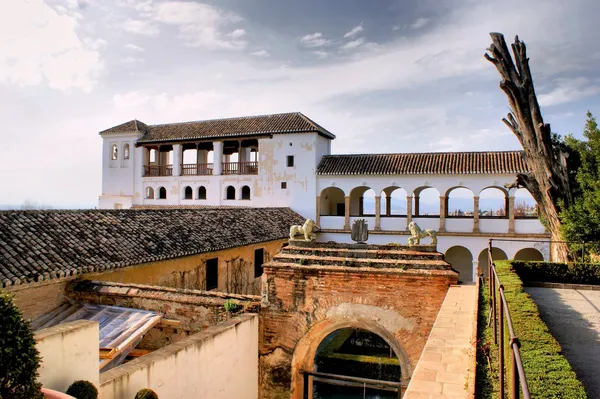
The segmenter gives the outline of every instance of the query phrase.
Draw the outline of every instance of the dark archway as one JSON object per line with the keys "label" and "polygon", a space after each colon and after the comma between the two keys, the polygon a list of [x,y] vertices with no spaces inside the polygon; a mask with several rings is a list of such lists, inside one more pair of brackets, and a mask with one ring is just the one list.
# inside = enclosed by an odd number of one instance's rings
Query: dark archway
{"label": "dark archway", "polygon": [[167,197],[167,193],[166,188],[162,187],[160,187],[158,191],[158,199],[166,199]]}
{"label": "dark archway", "polygon": [[190,186],[186,186],[184,190],[184,199],[189,200],[193,199],[193,191],[191,187]]}
{"label": "dark archway", "polygon": [[251,196],[251,191],[249,186],[243,186],[241,190],[241,199],[244,200],[250,200]]}
{"label": "dark archway", "polygon": [[[486,278],[488,275],[488,263],[489,259],[488,256],[487,248],[482,250],[478,257],[478,264],[480,269],[483,273]],[[503,250],[493,246],[492,251],[492,257],[494,261],[503,260],[507,260],[508,258],[506,254]]]}
{"label": "dark archway", "polygon": [[544,261],[544,257],[542,253],[538,250],[534,248],[524,248],[520,250],[514,255],[514,260],[535,261]]}
{"label": "dark archway", "polygon": [[327,187],[321,191],[320,198],[321,203],[320,206],[321,216],[339,216],[344,217],[345,213],[345,195],[344,191],[337,187]]}
{"label": "dark archway", "polygon": [[226,189],[226,199],[229,200],[234,200],[236,199],[235,194],[236,196],[235,188],[232,186],[228,186]]}
{"label": "dark archway", "polygon": [[462,246],[453,246],[446,251],[445,255],[445,259],[451,264],[453,268],[459,272],[459,281],[465,283],[469,283],[474,281],[473,276],[473,257],[470,251],[466,248]]}
{"label": "dark archway", "polygon": [[206,200],[207,196],[207,192],[205,187],[204,186],[200,186],[198,189],[198,198],[196,199],[202,200]]}

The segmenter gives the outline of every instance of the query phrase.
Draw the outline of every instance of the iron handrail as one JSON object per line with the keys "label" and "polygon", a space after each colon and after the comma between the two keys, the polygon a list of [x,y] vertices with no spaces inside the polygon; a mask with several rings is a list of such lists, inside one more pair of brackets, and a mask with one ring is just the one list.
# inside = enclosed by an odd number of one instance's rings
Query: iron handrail
{"label": "iron handrail", "polygon": [[335,374],[309,371],[300,371],[303,375],[304,381],[303,398],[308,399],[312,398],[309,389],[309,378],[312,377],[313,381],[320,382],[331,383],[334,381],[340,381],[341,385],[356,386],[362,386],[366,388],[396,392],[398,393],[398,398],[402,398],[402,389],[405,386],[400,382],[381,380],[370,379],[358,377]]}
{"label": "iron handrail", "polygon": [[[489,292],[491,300],[491,308],[493,323],[494,344],[498,345],[499,373],[499,398],[504,399],[505,362],[504,361],[504,328],[505,321],[508,328],[511,363],[511,379],[510,390],[512,399],[516,399],[520,398],[519,384],[520,385],[524,399],[530,399],[531,397],[520,354],[520,342],[514,331],[509,308],[504,293],[504,288],[497,274],[492,256],[492,239],[489,239],[487,251],[488,251],[488,264]],[[496,290],[501,301],[498,303],[496,296]]]}

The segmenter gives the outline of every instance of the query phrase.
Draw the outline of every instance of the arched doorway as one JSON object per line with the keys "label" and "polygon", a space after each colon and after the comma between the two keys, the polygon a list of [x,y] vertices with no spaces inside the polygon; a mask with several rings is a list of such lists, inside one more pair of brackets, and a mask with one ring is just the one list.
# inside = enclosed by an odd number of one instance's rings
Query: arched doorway
{"label": "arched doorway", "polygon": [[[292,360],[292,398],[310,398],[314,399],[337,398],[363,398],[365,386],[371,387],[366,398],[397,398],[399,394],[389,387],[400,385],[405,389],[412,374],[412,369],[407,356],[394,335],[376,321],[359,319],[350,320],[326,319],[314,325],[297,343]],[[374,366],[371,367],[356,363],[364,360]],[[392,380],[385,380],[378,378],[369,378],[369,376],[390,378]],[[359,387],[358,396],[353,396],[352,392]],[[390,384],[381,389],[385,381]],[[370,380],[368,385],[366,380],[360,384],[361,379]],[[328,376],[319,376],[320,372]],[[382,383],[377,386],[377,380]]]}
{"label": "arched doorway", "polygon": [[[488,261],[489,261],[487,248],[482,250],[478,257],[479,267],[483,272],[484,277],[488,277]],[[493,246],[492,251],[492,257],[494,261],[503,260],[507,260],[508,258],[506,254],[503,250]]]}
{"label": "arched doorway", "polygon": [[474,281],[473,276],[473,257],[470,251],[466,248],[462,246],[453,246],[446,251],[445,257],[446,261],[450,263],[454,269],[459,272],[459,281],[463,283],[469,283]]}
{"label": "arched doorway", "polygon": [[538,250],[534,248],[524,248],[520,250],[514,255],[514,260],[533,261],[543,261],[544,257],[542,253]]}

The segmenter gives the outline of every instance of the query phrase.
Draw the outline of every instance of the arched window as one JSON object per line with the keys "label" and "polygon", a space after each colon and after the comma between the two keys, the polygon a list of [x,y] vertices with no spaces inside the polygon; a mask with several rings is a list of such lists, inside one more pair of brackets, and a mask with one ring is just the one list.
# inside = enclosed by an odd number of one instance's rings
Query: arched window
{"label": "arched window", "polygon": [[465,217],[472,218],[474,215],[474,204],[473,193],[470,189],[463,187],[455,187],[447,191],[446,198],[446,217]]}
{"label": "arched window", "polygon": [[164,187],[160,187],[158,193],[158,199],[166,199],[167,197],[167,192],[165,188]]}
{"label": "arched window", "polygon": [[118,146],[115,144],[112,145],[111,159],[113,160],[117,160],[118,158]]}
{"label": "arched window", "polygon": [[130,157],[130,146],[127,142],[124,146],[123,151],[123,159],[128,160]]}
{"label": "arched window", "polygon": [[190,201],[193,197],[193,191],[191,187],[190,186],[186,186],[184,190],[184,199],[189,199]]}
{"label": "arched window", "polygon": [[507,218],[507,207],[508,198],[506,193],[502,188],[496,187],[488,187],[480,192],[479,208],[480,218]]}
{"label": "arched window", "polygon": [[207,196],[206,189],[204,186],[200,186],[198,189],[198,199],[201,200],[206,200],[206,194]]}
{"label": "arched window", "polygon": [[226,189],[226,199],[229,200],[234,200],[235,198],[235,188],[232,186],[228,186]]}
{"label": "arched window", "polygon": [[250,188],[247,186],[243,186],[241,192],[241,199],[244,200],[250,200],[251,192]]}
{"label": "arched window", "polygon": [[154,191],[152,187],[147,187],[146,190],[146,199],[154,199]]}

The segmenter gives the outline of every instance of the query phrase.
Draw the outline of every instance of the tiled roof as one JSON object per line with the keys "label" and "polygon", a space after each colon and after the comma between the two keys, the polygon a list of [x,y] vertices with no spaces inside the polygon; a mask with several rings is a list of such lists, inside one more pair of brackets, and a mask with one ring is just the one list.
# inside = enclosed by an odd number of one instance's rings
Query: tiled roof
{"label": "tiled roof", "polygon": [[138,141],[138,143],[171,142],[169,141],[204,139],[245,137],[249,136],[292,133],[316,133],[334,140],[334,135],[301,113],[300,112],[253,116],[165,124],[155,125],[145,125],[138,121],[136,129],[134,125],[136,121],[131,121],[100,132],[101,134],[122,131],[139,131],[145,134]]}
{"label": "tiled roof", "polygon": [[323,157],[317,169],[317,175],[409,175],[432,174],[514,174],[527,172],[527,167],[524,160],[522,151],[506,151],[502,152],[450,152],[426,153],[376,154],[342,155],[329,155]]}
{"label": "tiled roof", "polygon": [[105,130],[101,131],[100,134],[113,133],[123,133],[136,132],[145,133],[148,127],[147,125],[140,121],[136,120],[131,120],[131,121],[123,123]]}
{"label": "tiled roof", "polygon": [[303,223],[303,218],[288,208],[213,208],[197,209],[131,210],[17,211],[0,211],[0,287],[5,286],[133,265],[286,238],[291,225]]}

